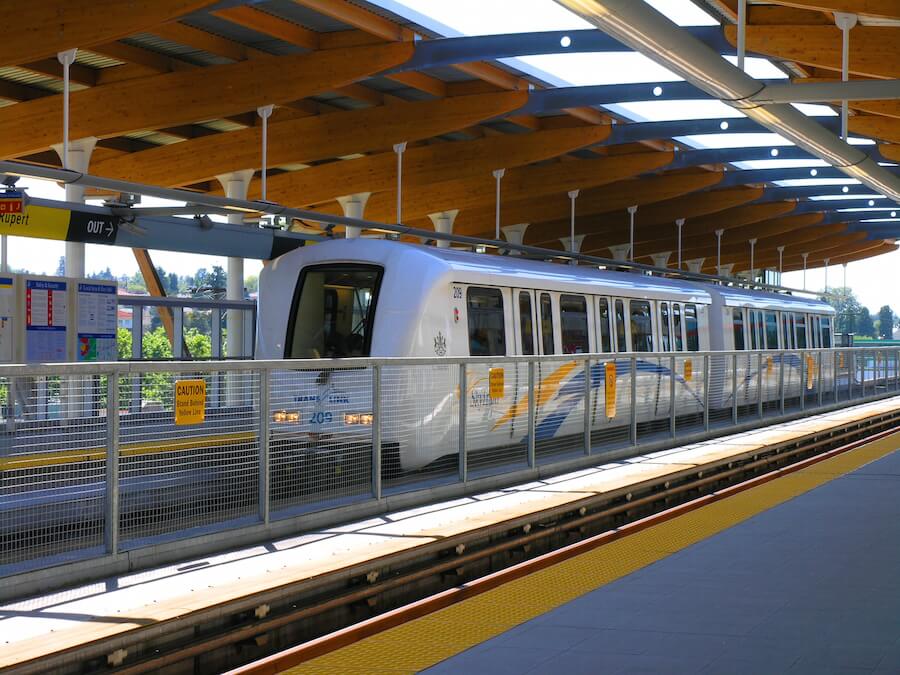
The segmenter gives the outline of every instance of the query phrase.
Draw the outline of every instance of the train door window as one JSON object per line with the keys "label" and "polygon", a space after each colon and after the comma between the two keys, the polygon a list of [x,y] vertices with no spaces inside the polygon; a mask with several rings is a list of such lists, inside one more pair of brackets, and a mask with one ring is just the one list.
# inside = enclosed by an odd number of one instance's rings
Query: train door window
{"label": "train door window", "polygon": [[542,345],[543,355],[555,354],[554,343],[553,316],[552,307],[552,303],[550,295],[546,293],[542,293],[540,297],[540,320]]}
{"label": "train door window", "polygon": [[467,291],[467,302],[470,355],[475,356],[483,356],[506,355],[504,310],[502,293],[499,289],[487,288],[469,287]]}
{"label": "train door window", "polygon": [[305,268],[299,281],[291,313],[285,358],[336,358],[369,356],[376,299],[382,275],[381,268],[364,265],[324,265]]}
{"label": "train door window", "polygon": [[524,291],[520,291],[518,297],[519,319],[519,324],[521,344],[521,353],[524,355],[535,355],[534,334],[534,325],[533,318],[531,293]]}
{"label": "train door window", "polygon": [[653,334],[652,317],[650,303],[646,301],[629,301],[632,351],[641,352],[653,352]]}
{"label": "train door window", "polygon": [[732,311],[732,318],[734,346],[734,350],[745,350],[744,320],[743,309],[739,308],[734,308]]}
{"label": "train door window", "polygon": [[810,343],[813,348],[820,348],[820,318],[816,315],[809,315],[810,327]]}
{"label": "train door window", "polygon": [[565,354],[589,352],[588,320],[586,299],[582,296],[568,295],[560,295],[560,314],[561,322],[562,350]]}
{"label": "train door window", "polygon": [[766,349],[778,349],[778,320],[775,312],[765,312],[765,323],[766,345]]}
{"label": "train door window", "polygon": [[667,352],[672,350],[670,337],[669,314],[668,303],[662,301],[659,306],[660,310],[660,324],[661,350]]}
{"label": "train door window", "polygon": [[783,337],[783,349],[790,350],[788,349],[793,349],[793,335],[788,313],[782,313],[781,317],[782,321]]}
{"label": "train door window", "polygon": [[617,352],[624,352],[628,351],[627,347],[626,328],[626,323],[623,300],[616,299],[615,302],[615,316],[617,343]]}
{"label": "train door window", "polygon": [[826,316],[821,318],[821,328],[822,346],[825,348],[832,348],[831,331],[831,318]]}
{"label": "train door window", "polygon": [[804,314],[794,314],[794,319],[796,327],[796,349],[807,349],[806,317]]}
{"label": "train door window", "polygon": [[604,353],[608,353],[612,351],[611,344],[609,301],[605,298],[598,299],[598,312],[600,343],[600,351]]}
{"label": "train door window", "polygon": [[699,337],[698,312],[696,305],[687,303],[684,307],[686,340],[687,350],[696,352],[700,350]]}
{"label": "train door window", "polygon": [[755,350],[759,349],[759,336],[758,327],[757,310],[749,310],[749,323],[751,342],[750,340],[751,350]]}
{"label": "train door window", "polygon": [[673,317],[673,330],[675,351],[684,351],[682,322],[681,307],[679,303],[672,303]]}

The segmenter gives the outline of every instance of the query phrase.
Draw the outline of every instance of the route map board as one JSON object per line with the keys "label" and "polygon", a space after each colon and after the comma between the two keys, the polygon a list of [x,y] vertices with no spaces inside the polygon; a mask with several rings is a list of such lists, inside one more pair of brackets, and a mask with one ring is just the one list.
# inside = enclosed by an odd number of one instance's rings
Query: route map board
{"label": "route map board", "polygon": [[77,287],[77,324],[76,357],[78,361],[112,361],[117,359],[116,333],[117,329],[117,284],[89,283],[78,282]]}
{"label": "route map board", "polygon": [[25,361],[30,363],[57,362],[67,361],[67,345],[68,311],[67,282],[25,278]]}

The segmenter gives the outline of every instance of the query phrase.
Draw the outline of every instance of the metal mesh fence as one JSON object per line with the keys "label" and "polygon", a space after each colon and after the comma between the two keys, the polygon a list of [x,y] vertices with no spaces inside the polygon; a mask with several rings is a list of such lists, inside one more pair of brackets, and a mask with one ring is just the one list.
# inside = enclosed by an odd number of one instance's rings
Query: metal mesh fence
{"label": "metal mesh fence", "polygon": [[675,430],[676,436],[680,436],[701,431],[705,428],[704,412],[706,395],[705,387],[706,365],[704,356],[686,355],[679,355],[674,358],[675,366],[673,375],[675,383]]}
{"label": "metal mesh fence", "polygon": [[277,370],[272,372],[269,397],[270,417],[270,456],[271,508],[279,517],[306,510],[329,508],[370,497],[372,482],[372,430],[374,421],[372,403],[372,368],[333,368],[309,370]]}
{"label": "metal mesh fence", "polygon": [[547,464],[584,455],[586,451],[585,444],[585,403],[588,390],[592,383],[590,361],[582,358],[576,360],[550,363],[545,367],[535,367],[536,386],[535,391],[538,403],[535,424],[535,456],[537,464]]}
{"label": "metal mesh fence", "polygon": [[719,355],[710,355],[709,374],[709,420],[711,429],[721,429],[732,425],[736,409],[735,389],[738,383],[735,376],[737,360],[737,356],[733,354]]}
{"label": "metal mesh fence", "polygon": [[672,411],[670,407],[672,399],[672,385],[677,384],[672,371],[675,366],[673,357],[642,355],[636,359],[636,386],[635,409],[637,420],[637,434],[639,442],[661,441],[672,436]]}
{"label": "metal mesh fence", "polygon": [[595,393],[593,411],[591,422],[591,453],[601,455],[631,444],[631,361],[627,359],[612,359],[601,359],[592,362],[592,389]]}

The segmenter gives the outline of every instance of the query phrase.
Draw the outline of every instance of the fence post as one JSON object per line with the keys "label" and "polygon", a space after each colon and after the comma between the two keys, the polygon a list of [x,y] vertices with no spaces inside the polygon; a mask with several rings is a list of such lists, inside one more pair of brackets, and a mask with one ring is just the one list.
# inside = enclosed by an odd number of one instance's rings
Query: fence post
{"label": "fence post", "polygon": [[458,423],[459,429],[459,478],[461,482],[466,482],[468,470],[467,465],[466,419],[467,409],[467,384],[466,363],[459,363],[459,419]]}
{"label": "fence post", "polygon": [[636,390],[637,374],[636,357],[632,356],[630,366],[631,379],[630,402],[630,437],[631,445],[637,446],[637,435]]}
{"label": "fence post", "polygon": [[106,467],[105,477],[106,491],[105,527],[105,543],[107,552],[114,555],[118,553],[119,545],[120,496],[119,487],[119,454],[120,434],[118,374],[116,370],[107,375],[107,416]]}
{"label": "fence post", "polygon": [[528,465],[532,468],[536,466],[535,436],[536,422],[536,396],[535,363],[533,360],[528,360],[528,408],[527,431],[527,447]]}
{"label": "fence post", "polygon": [[799,403],[801,411],[805,409],[806,393],[807,391],[808,365],[805,352],[800,351],[800,399]]}
{"label": "fence post", "polygon": [[763,414],[763,371],[762,373],[763,356],[762,352],[758,352],[757,357],[757,387],[758,391],[757,402],[757,409],[758,417],[762,420]]}
{"label": "fence post", "polygon": [[703,403],[703,423],[705,431],[709,431],[710,427],[709,401],[710,399],[710,356],[708,353],[704,355],[703,374],[704,380]]}
{"label": "fence post", "polygon": [[259,388],[258,397],[259,419],[259,457],[258,480],[258,494],[259,516],[261,521],[267,524],[270,522],[270,507],[271,503],[270,494],[271,461],[270,446],[270,395],[271,373],[267,367],[259,371]]}
{"label": "fence post", "polygon": [[817,386],[817,406],[820,407],[823,405],[822,379],[823,354],[820,350],[816,355],[817,381],[816,388]]}
{"label": "fence post", "polygon": [[677,365],[674,353],[670,358],[670,384],[669,388],[670,400],[670,420],[669,418],[670,435],[673,439],[675,437],[676,417],[675,397],[676,395],[676,369]]}
{"label": "fence post", "polygon": [[377,499],[382,499],[382,477],[381,426],[381,365],[374,364],[372,374],[372,425],[371,429],[372,437],[372,482],[373,496]]}
{"label": "fence post", "polygon": [[173,317],[172,351],[174,359],[182,359],[184,355],[183,350],[184,339],[183,322],[183,307],[174,307],[172,312]]}
{"label": "fence post", "polygon": [[780,358],[779,371],[779,396],[780,400],[779,405],[779,412],[782,417],[785,413],[785,399],[786,395],[785,388],[785,364],[787,353],[782,351]]}
{"label": "fence post", "polygon": [[584,384],[584,450],[585,454],[591,454],[591,414],[592,410],[591,401],[592,382],[591,371],[591,361],[589,357],[584,360],[585,383]]}
{"label": "fence post", "polygon": [[738,357],[737,353],[733,353],[732,356],[732,423],[736,426],[738,419],[737,390],[737,369]]}
{"label": "fence post", "polygon": [[[134,306],[132,312],[132,351],[131,358],[139,361],[142,357],[143,325],[143,306]],[[130,409],[134,412],[140,412],[142,405],[142,374],[139,372],[131,372],[130,380],[132,391],[132,395]]]}

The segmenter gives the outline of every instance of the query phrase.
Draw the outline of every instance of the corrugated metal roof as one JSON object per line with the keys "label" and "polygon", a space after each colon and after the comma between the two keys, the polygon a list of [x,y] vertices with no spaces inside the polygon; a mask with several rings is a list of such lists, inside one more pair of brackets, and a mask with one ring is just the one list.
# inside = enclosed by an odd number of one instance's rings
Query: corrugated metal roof
{"label": "corrugated metal roof", "polygon": [[[63,88],[62,80],[56,78],[15,66],[9,66],[5,67],[0,67],[0,79],[3,79],[21,84],[33,86],[56,92],[61,92]],[[86,89],[86,86],[75,82],[71,82],[71,90],[76,91]]]}
{"label": "corrugated metal roof", "polygon": [[164,39],[149,33],[137,33],[122,40],[121,42],[201,66],[208,65],[220,65],[234,62],[229,59],[201,50]]}
{"label": "corrugated metal roof", "polygon": [[124,65],[124,62],[83,49],[78,49],[76,57],[76,63],[87,66],[100,69],[115,66]]}
{"label": "corrugated metal roof", "polygon": [[[297,46],[226,20],[212,15],[197,13],[181,20],[184,24],[259,50],[276,55],[287,55],[307,51]],[[256,9],[261,9],[257,4]]]}
{"label": "corrugated metal roof", "polygon": [[256,9],[260,9],[304,27],[317,32],[331,32],[349,30],[353,27],[319,13],[314,10],[304,7],[290,0],[271,0],[254,5]]}
{"label": "corrugated metal roof", "polygon": [[202,126],[215,130],[223,132],[240,130],[248,127],[229,120],[219,119],[209,120],[196,123]]}

